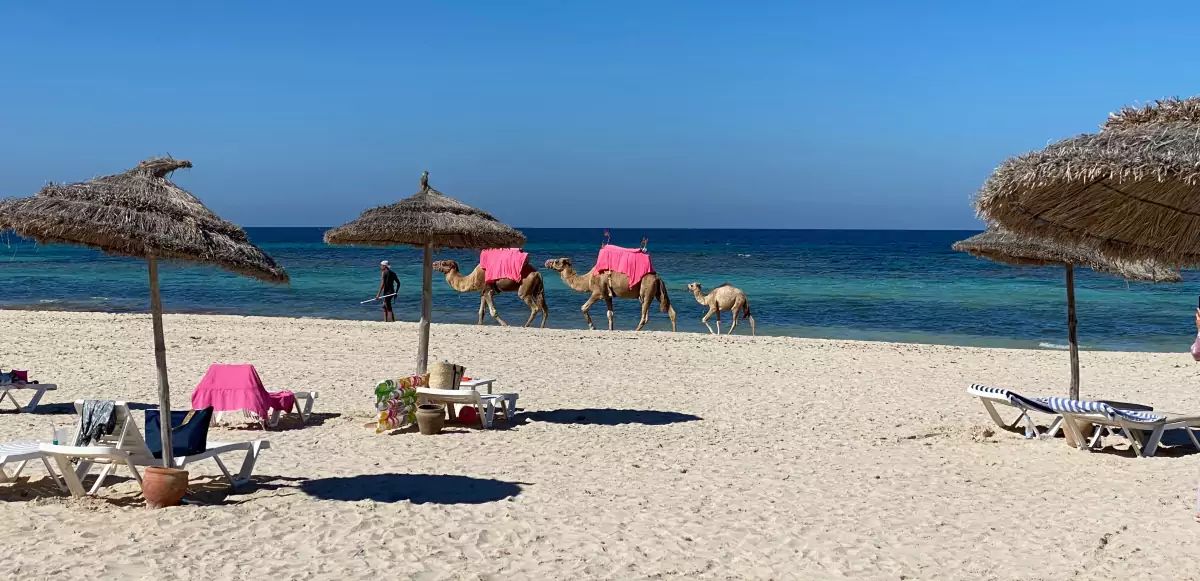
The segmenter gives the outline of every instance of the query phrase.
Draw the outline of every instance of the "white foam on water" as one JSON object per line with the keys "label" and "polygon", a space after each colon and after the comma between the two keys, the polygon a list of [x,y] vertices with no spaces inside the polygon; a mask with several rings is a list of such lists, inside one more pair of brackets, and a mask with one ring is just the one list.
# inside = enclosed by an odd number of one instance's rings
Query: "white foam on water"
{"label": "white foam on water", "polygon": [[1069,345],[1063,344],[1058,344],[1047,342],[1039,342],[1038,345],[1039,348],[1048,349],[1065,350],[1069,350]]}

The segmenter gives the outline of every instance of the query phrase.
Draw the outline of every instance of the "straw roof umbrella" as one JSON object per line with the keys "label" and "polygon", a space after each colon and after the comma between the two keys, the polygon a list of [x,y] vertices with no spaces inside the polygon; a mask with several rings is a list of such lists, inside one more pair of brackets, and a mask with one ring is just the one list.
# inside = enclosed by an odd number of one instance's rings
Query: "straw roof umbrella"
{"label": "straw roof umbrella", "polygon": [[1063,140],[1038,151],[1011,158],[998,167],[978,193],[975,204],[980,216],[1017,234],[1094,247],[1107,255],[1127,259],[1149,258],[1179,266],[1200,266],[1200,98],[1163,100],[1142,108],[1126,108],[1110,116],[1100,132]]}
{"label": "straw roof umbrella", "polygon": [[1151,261],[1138,261],[1134,262],[1110,259],[1098,253],[1095,249],[1034,240],[1016,235],[1001,229],[993,228],[981,233],[951,245],[955,251],[966,252],[978,257],[1012,265],[1031,266],[1059,265],[1065,267],[1068,317],[1068,336],[1071,371],[1070,396],[1073,400],[1079,397],[1079,371],[1074,284],[1074,266],[1084,266],[1096,271],[1120,276],[1128,280],[1156,282],[1178,282],[1182,278],[1177,270]]}
{"label": "straw roof umbrella", "polygon": [[489,214],[445,195],[429,185],[427,171],[421,174],[419,192],[398,202],[365,210],[357,219],[325,232],[324,241],[330,244],[368,245],[381,246],[409,245],[423,248],[422,294],[422,308],[417,359],[417,373],[424,373],[427,369],[429,334],[432,305],[432,253],[435,248],[487,248],[523,246],[527,240],[521,232],[500,222]]}
{"label": "straw roof umbrella", "polygon": [[[159,403],[164,425],[169,427],[170,400],[158,276],[158,260],[179,260],[215,265],[234,272],[270,282],[286,283],[289,276],[272,258],[251,243],[241,228],[218,217],[191,194],[166,178],[176,169],[193,167],[189,161],[166,157],[145,160],[126,172],[72,184],[50,184],[31,197],[0,202],[0,215],[5,216],[6,224],[20,235],[45,243],[69,243],[97,248],[107,253],[147,259],[155,351],[159,388]],[[163,465],[170,467],[171,438],[169,429],[162,429]]]}

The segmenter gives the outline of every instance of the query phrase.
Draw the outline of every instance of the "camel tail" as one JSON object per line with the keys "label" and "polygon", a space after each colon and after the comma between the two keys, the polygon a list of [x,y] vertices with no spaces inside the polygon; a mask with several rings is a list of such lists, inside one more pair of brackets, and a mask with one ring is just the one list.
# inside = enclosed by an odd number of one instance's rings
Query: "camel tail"
{"label": "camel tail", "polygon": [[671,305],[666,285],[662,278],[657,279],[656,299],[659,303],[660,311],[666,313],[670,310]]}

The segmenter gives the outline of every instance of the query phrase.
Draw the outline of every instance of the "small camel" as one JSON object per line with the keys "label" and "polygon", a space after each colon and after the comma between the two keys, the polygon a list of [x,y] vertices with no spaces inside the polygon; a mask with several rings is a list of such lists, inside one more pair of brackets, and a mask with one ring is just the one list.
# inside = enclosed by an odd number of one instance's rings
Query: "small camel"
{"label": "small camel", "polygon": [[727,334],[732,334],[738,323],[739,318],[743,317],[747,318],[750,325],[752,337],[756,334],[755,321],[751,313],[746,293],[741,290],[726,283],[715,288],[705,295],[699,282],[693,282],[687,285],[698,303],[708,307],[708,311],[701,320],[712,335],[713,329],[709,323],[709,319],[715,314],[717,318],[716,329],[716,335],[721,335],[721,311],[731,311],[732,322]]}
{"label": "small camel", "polygon": [[639,299],[641,306],[641,318],[635,330],[641,331],[648,322],[650,308],[653,301],[657,300],[661,311],[668,314],[672,327],[672,331],[676,331],[676,313],[670,302],[665,283],[657,273],[647,273],[635,288],[631,289],[628,276],[623,273],[607,271],[599,274],[590,271],[583,275],[577,274],[569,258],[563,257],[546,261],[545,266],[558,272],[564,283],[573,290],[590,294],[589,299],[582,305],[581,310],[590,329],[595,329],[589,310],[595,302],[603,299],[606,305],[609,330],[614,330],[612,297]]}
{"label": "small camel", "polygon": [[524,326],[529,327],[539,312],[542,316],[540,327],[545,328],[548,316],[548,309],[546,304],[543,280],[541,274],[536,270],[526,274],[520,282],[505,278],[498,279],[491,284],[486,284],[485,270],[479,265],[469,274],[464,276],[460,273],[458,263],[453,260],[440,260],[431,265],[434,270],[444,273],[447,284],[457,292],[480,292],[480,303],[477,324],[483,325],[485,306],[494,320],[503,326],[509,326],[499,315],[494,303],[494,295],[498,293],[516,291],[519,298],[529,306],[530,314]]}

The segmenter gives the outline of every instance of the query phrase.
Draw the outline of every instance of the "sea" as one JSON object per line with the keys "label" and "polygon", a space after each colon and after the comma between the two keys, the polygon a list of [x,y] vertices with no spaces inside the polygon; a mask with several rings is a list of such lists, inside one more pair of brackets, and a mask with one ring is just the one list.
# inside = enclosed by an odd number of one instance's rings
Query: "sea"
{"label": "sea", "polygon": [[[708,333],[700,320],[705,312],[685,287],[695,280],[708,289],[727,282],[746,291],[761,335],[1046,349],[1066,348],[1066,302],[1062,267],[1011,267],[951,251],[951,243],[977,233],[967,231],[611,229],[612,243],[633,248],[646,236],[655,268],[667,283],[681,332]],[[398,319],[412,321],[419,317],[421,259],[419,249],[328,246],[321,241],[324,228],[247,228],[248,236],[286,268],[292,278],[289,285],[271,285],[205,266],[171,262],[161,267],[163,306],[169,312],[375,320],[382,317],[378,303],[359,304],[373,297],[379,282],[378,261],[388,259],[402,281],[395,308]],[[68,311],[147,312],[148,286],[145,262],[73,246],[36,244],[9,233],[0,236],[0,308]],[[1076,275],[1080,346],[1084,349],[1186,352],[1195,336],[1196,274],[1185,271],[1182,284],[1135,283],[1081,269]],[[545,278],[550,328],[586,328],[579,307],[587,297],[566,287],[555,272],[541,267],[547,259],[568,256],[582,273],[591,267],[602,239],[603,229],[526,228],[527,250]],[[475,324],[479,303],[478,293],[456,293],[434,272],[434,322]],[[523,324],[529,311],[514,294],[500,294],[495,304],[509,324]],[[614,306],[617,329],[632,329],[639,317],[636,301],[617,299]],[[443,250],[434,259],[456,259],[466,273],[477,263],[477,251]],[[654,307],[649,329],[670,330],[668,318]],[[593,317],[604,326],[603,303],[593,306]]]}

